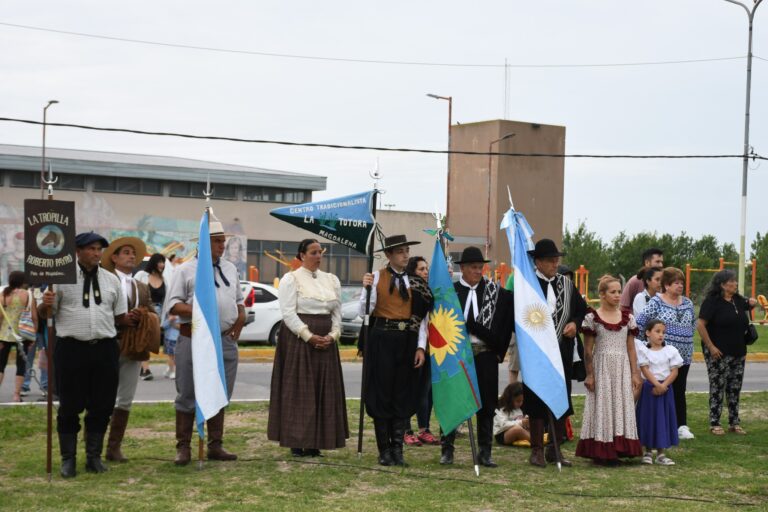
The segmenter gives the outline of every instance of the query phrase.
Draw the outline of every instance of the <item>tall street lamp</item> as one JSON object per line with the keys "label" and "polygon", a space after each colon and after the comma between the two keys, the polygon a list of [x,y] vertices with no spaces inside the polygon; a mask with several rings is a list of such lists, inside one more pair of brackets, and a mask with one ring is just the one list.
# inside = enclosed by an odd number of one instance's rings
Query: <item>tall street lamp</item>
{"label": "tall street lamp", "polygon": [[742,293],[746,293],[745,286],[745,270],[746,252],[745,247],[747,203],[748,163],[748,159],[750,151],[749,140],[750,116],[751,82],[752,56],[753,24],[755,12],[762,0],[755,0],[753,8],[751,9],[741,2],[734,0],[724,0],[726,1],[741,6],[747,13],[749,25],[748,42],[745,116],[744,139],[743,167],[742,174],[741,214],[740,225],[739,255],[738,282],[739,289]]}
{"label": "tall street lamp", "polygon": [[491,201],[492,169],[492,156],[493,158],[492,149],[493,145],[507,139],[514,137],[516,133],[508,133],[500,138],[490,142],[488,151],[489,155],[488,166],[487,199],[487,218],[486,233],[485,254],[485,258],[488,259],[490,240],[490,207]]}
{"label": "tall street lamp", "polygon": [[47,112],[48,108],[55,104],[59,104],[58,100],[49,100],[47,104],[43,110],[43,122],[42,145],[42,162],[40,180],[41,199],[45,199],[44,188],[46,160],[46,134],[47,116]]}
{"label": "tall street lamp", "polygon": [[[451,151],[451,137],[452,115],[452,96],[444,96],[428,93],[428,97],[440,100],[446,100],[448,103],[448,150]],[[448,227],[448,210],[450,202],[450,182],[451,156],[448,152],[447,159],[447,190],[446,203],[445,226]]]}

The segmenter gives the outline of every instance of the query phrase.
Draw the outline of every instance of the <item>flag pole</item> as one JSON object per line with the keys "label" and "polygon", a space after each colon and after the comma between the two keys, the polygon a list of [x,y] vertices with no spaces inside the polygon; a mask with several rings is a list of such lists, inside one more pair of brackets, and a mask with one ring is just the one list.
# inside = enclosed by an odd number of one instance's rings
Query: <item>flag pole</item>
{"label": "flag pole", "polygon": [[562,470],[562,455],[560,449],[560,440],[557,438],[555,426],[555,421],[552,412],[548,409],[550,435],[549,439],[553,444],[557,465],[558,471],[561,472]]}
{"label": "flag pole", "polygon": [[[363,361],[359,416],[357,454],[360,459],[362,456],[363,438],[365,411],[365,404],[364,399],[366,391],[366,383],[369,363],[367,355],[368,351],[368,338],[370,318],[370,312],[371,286],[366,286],[366,293],[365,314],[361,331],[359,336],[361,341]],[[373,256],[376,231],[375,225],[368,244],[368,251],[367,273],[372,273],[373,269]],[[375,222],[377,198],[379,191],[375,187],[371,200],[372,215]],[[378,168],[374,177],[378,180]]]}
{"label": "flag pole", "polygon": [[[211,211],[210,200],[212,193],[210,183],[210,174],[207,175],[206,189],[202,192],[205,199],[205,203],[206,221],[208,225],[208,230],[210,234],[210,219]],[[204,432],[200,431],[198,433],[198,470],[202,470],[204,462]],[[198,240],[198,244],[203,242],[202,240]],[[208,242],[210,245],[210,236]],[[203,425],[205,425],[205,421],[203,421]]]}
{"label": "flag pole", "polygon": [[[53,351],[55,344],[55,338],[54,315],[53,308],[51,308],[49,316],[46,320],[46,329],[47,343],[45,348],[48,370],[47,402],[46,406],[47,412],[46,453],[46,469],[48,482],[52,482],[52,444],[53,422],[53,396],[56,391],[53,357]],[[49,161],[48,170],[48,179],[43,181],[47,185],[48,192],[47,196],[48,200],[53,200],[54,196],[53,191],[53,185],[58,181],[58,177],[53,179],[52,168]],[[54,289],[52,284],[48,286],[52,292]]]}
{"label": "flag pole", "polygon": [[473,463],[476,476],[480,476],[480,469],[479,465],[474,432],[472,421],[471,417],[467,419],[467,425],[470,444],[472,456]]}

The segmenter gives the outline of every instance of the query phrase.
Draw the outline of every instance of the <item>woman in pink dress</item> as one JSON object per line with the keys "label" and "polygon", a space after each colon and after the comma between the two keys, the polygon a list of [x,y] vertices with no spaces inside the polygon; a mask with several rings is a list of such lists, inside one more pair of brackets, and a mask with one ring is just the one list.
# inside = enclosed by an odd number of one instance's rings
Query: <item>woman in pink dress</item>
{"label": "woman in pink dress", "polygon": [[584,383],[587,391],[580,438],[575,455],[593,459],[594,463],[617,464],[619,457],[642,456],[642,448],[638,438],[633,391],[643,385],[637,363],[634,338],[637,333],[637,327],[633,315],[620,310],[621,286],[619,280],[611,276],[605,276],[600,279],[598,287],[601,303],[598,309],[589,311],[583,323],[585,362],[587,376]]}

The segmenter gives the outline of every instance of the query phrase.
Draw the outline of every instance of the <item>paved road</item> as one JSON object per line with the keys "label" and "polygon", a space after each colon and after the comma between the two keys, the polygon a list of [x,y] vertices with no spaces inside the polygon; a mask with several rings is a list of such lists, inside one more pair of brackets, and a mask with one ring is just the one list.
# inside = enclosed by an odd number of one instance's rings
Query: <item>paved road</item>
{"label": "paved road", "polygon": [[[268,399],[270,386],[272,367],[272,363],[243,363],[239,367],[234,394],[235,400],[255,400]],[[166,365],[156,364],[151,367],[155,377],[153,381],[139,381],[136,400],[145,401],[172,400],[175,396],[174,382],[161,376]],[[747,363],[743,391],[768,391],[768,363]],[[360,389],[362,365],[358,363],[343,363],[344,378],[347,398],[356,398],[360,396]],[[708,391],[708,380],[704,363],[694,363],[688,376],[688,390],[696,392]],[[9,365],[6,370],[6,377],[0,388],[0,403],[8,402],[12,397],[15,368]],[[507,383],[506,364],[501,364],[500,369],[499,389],[502,390]],[[574,394],[584,394],[584,389],[582,383],[574,383]],[[34,392],[24,400],[34,401],[40,398],[40,394]],[[33,390],[37,390],[37,386],[33,384]]]}

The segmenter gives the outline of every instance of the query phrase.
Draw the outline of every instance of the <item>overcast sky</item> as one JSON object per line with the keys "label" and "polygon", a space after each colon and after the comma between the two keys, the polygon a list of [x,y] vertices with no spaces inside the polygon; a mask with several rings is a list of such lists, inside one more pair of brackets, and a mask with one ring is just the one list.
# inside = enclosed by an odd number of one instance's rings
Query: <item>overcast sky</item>
{"label": "overcast sky", "polygon": [[[443,149],[446,145],[447,104],[424,96],[433,93],[454,97],[454,121],[465,123],[504,117],[504,67],[462,67],[355,63],[271,57],[143,45],[0,26],[0,116],[39,119],[49,98],[62,102],[49,110],[49,121],[251,138],[362,145]],[[571,1],[399,1],[377,2],[139,1],[128,2],[0,0],[0,22],[132,39],[260,52],[354,59],[502,65],[506,57],[512,65],[609,64],[745,57],[747,42],[747,16],[743,9],[722,0]],[[644,154],[742,154],[746,58],[710,62],[645,66],[510,68],[508,119],[566,126],[567,153]],[[605,238],[647,230],[716,235],[722,242],[738,241],[742,160],[568,160],[565,169],[565,224],[575,226],[581,219]],[[48,146],[177,156],[325,175],[329,188],[316,198],[339,196],[367,189],[372,184],[368,174],[379,157],[386,203],[398,209],[426,211],[445,201],[445,156],[302,148],[187,140],[53,128],[48,133]],[[757,152],[768,156],[768,60],[754,59],[751,142]],[[768,161],[750,171],[747,238],[768,230]],[[1,143],[40,145],[40,128],[1,122]],[[755,20],[754,55],[768,59],[768,6],[760,6]]]}

